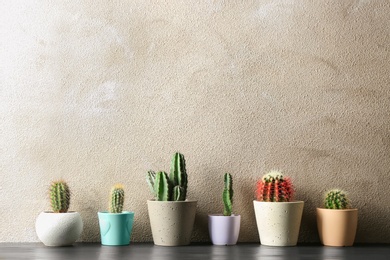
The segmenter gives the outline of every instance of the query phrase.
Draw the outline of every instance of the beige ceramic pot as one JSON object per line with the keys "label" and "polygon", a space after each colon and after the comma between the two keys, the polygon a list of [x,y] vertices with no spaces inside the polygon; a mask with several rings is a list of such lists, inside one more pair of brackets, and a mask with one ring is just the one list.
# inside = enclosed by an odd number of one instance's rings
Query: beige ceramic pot
{"label": "beige ceramic pot", "polygon": [[261,244],[271,246],[294,246],[297,244],[301,221],[304,205],[304,201],[282,202],[268,202],[258,201],[254,200],[254,208],[256,217],[256,221]]}
{"label": "beige ceramic pot", "polygon": [[148,200],[147,203],[150,222],[154,244],[162,246],[181,246],[190,244],[191,235],[195,219],[197,201],[162,201]]}
{"label": "beige ceramic pot", "polygon": [[317,225],[320,239],[322,244],[328,246],[352,246],[354,242],[355,237],[357,228],[358,216],[358,209],[331,209],[317,208]]}

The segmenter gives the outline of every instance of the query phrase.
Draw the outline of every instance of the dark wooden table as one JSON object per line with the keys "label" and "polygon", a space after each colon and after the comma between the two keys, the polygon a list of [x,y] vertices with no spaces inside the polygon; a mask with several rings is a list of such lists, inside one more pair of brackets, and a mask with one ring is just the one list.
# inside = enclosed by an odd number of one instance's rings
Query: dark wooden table
{"label": "dark wooden table", "polygon": [[262,246],[257,243],[244,243],[233,246],[214,246],[210,244],[200,244],[194,243],[189,246],[177,247],[167,247],[155,246],[150,243],[133,243],[128,246],[114,247],[106,246],[102,246],[98,243],[77,243],[73,246],[69,247],[47,247],[40,243],[0,243],[0,260],[23,259],[48,259],[52,260],[63,259],[71,260],[80,259],[84,260],[123,259],[157,259],[161,260],[206,259],[218,260],[227,259],[240,259],[244,260],[257,259],[261,260],[308,259],[317,259],[328,260],[332,259],[377,260],[390,260],[390,244],[373,245],[369,244],[341,248],[335,247],[325,247],[321,245],[314,244],[300,245],[293,247],[276,247]]}

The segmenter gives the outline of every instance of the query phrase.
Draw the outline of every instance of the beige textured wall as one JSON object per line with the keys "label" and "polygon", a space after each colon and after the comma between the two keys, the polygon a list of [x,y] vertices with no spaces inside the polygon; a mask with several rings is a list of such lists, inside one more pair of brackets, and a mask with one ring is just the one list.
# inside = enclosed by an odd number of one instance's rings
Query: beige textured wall
{"label": "beige textured wall", "polygon": [[176,150],[186,155],[189,178],[189,198],[199,200],[193,241],[209,241],[207,229],[207,214],[221,211],[222,174],[229,170],[235,177],[235,212],[242,214],[241,242],[258,241],[252,202],[255,182],[268,170],[279,169],[294,179],[298,199],[306,201],[299,242],[318,242],[314,208],[321,205],[323,192],[336,186],[347,190],[354,205],[360,209],[357,242],[390,242],[389,207],[390,141],[390,5],[388,0],[329,0],[323,1],[301,0],[262,0],[254,1],[204,0],[146,1],[142,0],[92,1],[46,1],[2,0],[0,4],[0,215],[0,242],[37,241],[34,226],[35,220],[40,211],[49,209],[47,189],[51,179],[63,178],[68,181],[73,192],[72,210],[81,212],[85,225],[81,241],[99,241],[97,211],[106,209],[108,192],[113,183],[124,182],[127,194],[126,209],[136,212],[133,241],[152,241],[145,201],[151,197],[145,181],[147,169],[168,170],[171,156]]}

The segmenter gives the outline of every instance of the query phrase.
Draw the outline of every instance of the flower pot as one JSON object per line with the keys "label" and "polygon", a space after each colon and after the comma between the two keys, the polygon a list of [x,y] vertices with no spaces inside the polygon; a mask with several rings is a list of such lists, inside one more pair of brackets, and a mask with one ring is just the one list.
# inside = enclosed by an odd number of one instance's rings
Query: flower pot
{"label": "flower pot", "polygon": [[148,200],[147,203],[148,207],[148,211],[154,244],[162,246],[178,246],[190,244],[191,235],[194,223],[196,211],[197,201],[162,201]]}
{"label": "flower pot", "polygon": [[104,211],[106,212],[98,212],[99,224],[100,229],[101,241],[102,245],[118,246],[125,245],[129,245],[133,226],[134,216],[134,212],[123,211],[122,213],[111,213]]}
{"label": "flower pot", "polygon": [[36,220],[35,226],[38,237],[46,246],[67,246],[71,245],[78,239],[82,232],[83,228],[83,223],[80,215],[78,212],[56,213],[46,211],[40,213]]}
{"label": "flower pot", "polygon": [[352,246],[354,242],[355,237],[357,228],[358,216],[358,209],[331,209],[317,208],[317,226],[319,234],[320,239],[322,244],[328,246]]}
{"label": "flower pot", "polygon": [[304,201],[280,202],[268,202],[258,201],[254,200],[254,208],[256,217],[256,221],[261,244],[272,246],[295,246],[297,243],[303,210],[304,205]]}
{"label": "flower pot", "polygon": [[240,224],[241,216],[239,215],[223,216],[225,215],[212,214],[214,215],[208,215],[208,224],[210,239],[214,245],[235,245],[238,239],[240,228]]}

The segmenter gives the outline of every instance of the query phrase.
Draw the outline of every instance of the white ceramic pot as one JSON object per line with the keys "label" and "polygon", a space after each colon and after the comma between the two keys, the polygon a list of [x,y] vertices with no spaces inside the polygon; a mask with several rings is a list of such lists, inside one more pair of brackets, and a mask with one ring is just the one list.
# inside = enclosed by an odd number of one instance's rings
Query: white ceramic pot
{"label": "white ceramic pot", "polygon": [[303,210],[304,205],[304,201],[282,202],[264,202],[254,200],[254,207],[259,235],[261,244],[272,246],[295,246],[297,243]]}
{"label": "white ceramic pot", "polygon": [[78,212],[56,213],[46,211],[40,213],[36,220],[35,226],[38,237],[46,246],[68,246],[73,244],[80,236],[82,232],[83,228],[83,223],[80,215]]}
{"label": "white ceramic pot", "polygon": [[197,201],[162,201],[148,200],[147,203],[148,207],[148,211],[154,244],[162,246],[178,246],[190,244],[191,235],[195,219]]}
{"label": "white ceramic pot", "polygon": [[210,239],[214,245],[236,245],[238,238],[240,229],[240,225],[241,215],[236,215],[226,216],[219,214],[208,215],[208,224]]}

